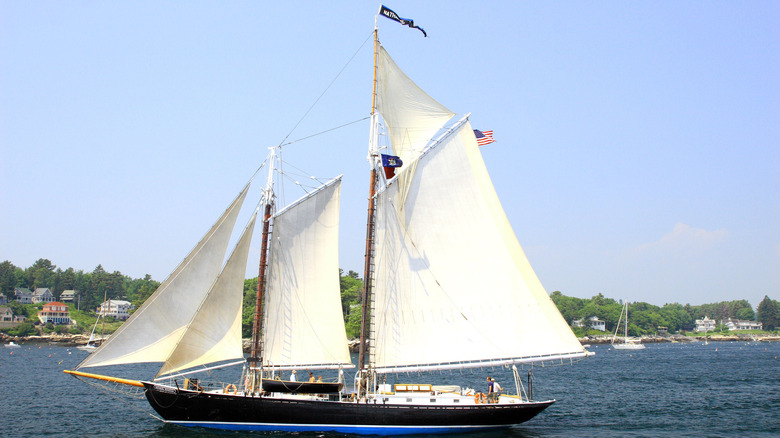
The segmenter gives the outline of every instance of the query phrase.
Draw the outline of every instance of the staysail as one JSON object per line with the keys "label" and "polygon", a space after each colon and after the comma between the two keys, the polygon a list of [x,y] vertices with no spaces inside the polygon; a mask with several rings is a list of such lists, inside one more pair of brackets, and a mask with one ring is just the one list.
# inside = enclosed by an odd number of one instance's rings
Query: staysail
{"label": "staysail", "polygon": [[243,358],[242,337],[242,306],[245,274],[252,236],[257,215],[255,211],[225,266],[204,300],[171,354],[158,372],[158,376],[220,361]]}
{"label": "staysail", "polygon": [[342,318],[338,272],[338,239],[340,188],[341,176],[275,214],[270,245],[270,258],[264,305],[265,321],[263,333],[263,352],[264,366],[285,369],[300,367],[334,368],[339,366],[351,367],[344,322]]}
{"label": "staysail", "polygon": [[169,358],[186,327],[190,323],[220,271],[237,217],[249,188],[248,183],[223,214],[195,247],[173,272],[129,319],[104,343],[81,363],[77,368],[120,364],[150,362],[164,362]]}
{"label": "staysail", "polygon": [[[375,241],[375,300],[373,315],[376,328],[371,343],[374,367],[379,372],[406,371],[481,366],[572,357],[584,357],[586,353],[547,294],[530,265],[506,217],[491,181],[467,117],[446,127],[451,131],[410,163],[405,162],[397,178],[378,194]],[[429,139],[447,124],[437,107],[429,117],[412,104],[379,107],[384,121],[410,119],[437,120],[439,127],[427,129]],[[387,90],[380,87],[378,102],[388,101]]]}

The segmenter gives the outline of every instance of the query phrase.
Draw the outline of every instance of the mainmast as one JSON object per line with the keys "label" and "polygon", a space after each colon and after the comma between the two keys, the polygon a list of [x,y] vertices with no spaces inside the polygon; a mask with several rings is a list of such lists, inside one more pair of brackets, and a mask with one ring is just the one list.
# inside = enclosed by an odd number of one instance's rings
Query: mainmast
{"label": "mainmast", "polygon": [[367,388],[366,378],[371,374],[373,366],[370,360],[366,363],[366,356],[370,354],[368,349],[374,347],[367,342],[370,337],[371,323],[371,309],[373,269],[373,242],[375,227],[376,204],[377,167],[379,154],[377,145],[378,127],[378,114],[376,110],[378,43],[378,30],[376,21],[375,17],[374,42],[374,68],[370,136],[368,158],[371,167],[367,214],[366,243],[364,273],[364,285],[362,293],[362,308],[358,371],[359,375],[358,384],[358,396],[364,395]]}
{"label": "mainmast", "polygon": [[260,369],[262,365],[261,337],[263,322],[263,307],[265,290],[269,232],[274,200],[273,191],[273,174],[276,155],[275,148],[270,148],[268,177],[266,187],[263,195],[265,206],[263,220],[263,227],[258,279],[251,348],[248,360],[250,368],[249,376],[251,376],[251,388],[256,389],[261,388],[261,382],[262,374]]}

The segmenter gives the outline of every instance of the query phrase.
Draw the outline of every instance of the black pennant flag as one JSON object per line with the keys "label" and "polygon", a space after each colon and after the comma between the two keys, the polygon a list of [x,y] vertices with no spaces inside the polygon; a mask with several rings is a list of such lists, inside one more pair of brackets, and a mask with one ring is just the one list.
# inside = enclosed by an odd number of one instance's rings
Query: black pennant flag
{"label": "black pennant flag", "polygon": [[380,14],[392,20],[408,26],[419,30],[423,33],[424,37],[427,37],[427,33],[420,27],[414,24],[413,20],[405,18],[401,18],[398,14],[381,4]]}

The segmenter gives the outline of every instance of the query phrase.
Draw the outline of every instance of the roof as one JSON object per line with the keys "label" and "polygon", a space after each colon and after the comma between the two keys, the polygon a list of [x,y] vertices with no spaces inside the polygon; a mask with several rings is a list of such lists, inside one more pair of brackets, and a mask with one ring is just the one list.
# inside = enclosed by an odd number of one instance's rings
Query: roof
{"label": "roof", "polygon": [[43,305],[44,308],[48,307],[57,306],[62,306],[67,307],[67,305],[61,302],[55,301],[54,302],[50,302]]}

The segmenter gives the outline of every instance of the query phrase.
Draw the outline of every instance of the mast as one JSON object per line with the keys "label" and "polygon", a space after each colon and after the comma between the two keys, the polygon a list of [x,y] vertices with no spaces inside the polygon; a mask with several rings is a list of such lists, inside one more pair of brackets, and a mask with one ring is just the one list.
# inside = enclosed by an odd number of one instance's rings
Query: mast
{"label": "mast", "polygon": [[366,234],[366,247],[364,260],[364,285],[362,293],[362,306],[358,372],[360,376],[359,381],[358,396],[364,395],[367,388],[366,381],[367,374],[370,374],[371,362],[366,367],[366,357],[373,346],[367,345],[367,340],[370,336],[370,329],[373,264],[373,241],[375,226],[376,203],[377,165],[378,154],[376,141],[377,133],[378,116],[376,108],[378,44],[378,30],[376,22],[375,16],[374,42],[374,63],[371,117],[371,127],[368,159],[371,167],[368,202]]}
{"label": "mast", "polygon": [[270,148],[268,177],[266,187],[264,190],[265,206],[263,220],[263,227],[257,289],[253,328],[250,355],[248,359],[253,388],[259,388],[261,384],[262,373],[258,373],[259,369],[262,365],[262,354],[260,342],[263,322],[263,307],[265,290],[268,247],[268,239],[273,206],[273,178],[275,154],[275,148]]}

